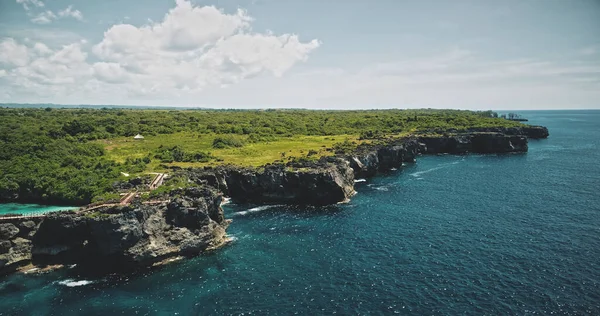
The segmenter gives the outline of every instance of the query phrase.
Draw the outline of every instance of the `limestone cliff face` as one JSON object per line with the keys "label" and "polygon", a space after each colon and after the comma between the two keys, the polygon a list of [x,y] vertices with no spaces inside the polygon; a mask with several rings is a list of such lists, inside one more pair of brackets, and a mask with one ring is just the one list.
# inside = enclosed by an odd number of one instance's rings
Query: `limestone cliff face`
{"label": "limestone cliff face", "polygon": [[[523,133],[523,129],[510,129],[509,134],[493,131],[462,132],[456,134],[414,137],[402,139],[392,139],[380,141],[375,144],[362,144],[351,154],[341,154],[334,158],[323,158],[317,162],[278,164],[268,165],[258,169],[229,166],[204,169],[194,169],[182,171],[193,182],[210,185],[239,202],[326,205],[344,201],[354,194],[354,179],[371,177],[380,172],[401,168],[404,163],[415,163],[417,155],[446,153],[455,154],[478,153],[503,153],[524,152],[528,151],[527,136],[520,134],[514,135],[510,133]],[[536,132],[543,133],[543,129],[533,128]],[[506,128],[499,131],[507,132]]]}
{"label": "limestone cliff face", "polygon": [[416,161],[416,157],[420,154],[422,145],[415,139],[405,139],[392,142],[386,145],[365,145],[361,146],[352,154],[344,157],[349,163],[355,174],[355,178],[364,178],[374,176],[377,172],[389,170],[395,168],[400,168],[404,162],[412,163]]}
{"label": "limestone cliff face", "polygon": [[[178,193],[179,197],[173,197],[168,205],[124,207],[109,208],[98,213],[59,212],[40,219],[36,222],[25,220],[17,220],[13,223],[0,223],[0,270],[7,270],[20,263],[30,261],[37,263],[81,263],[93,265],[113,266],[118,269],[150,265],[166,258],[181,255],[196,255],[208,249],[216,248],[226,242],[226,229],[229,223],[224,218],[220,205],[222,197],[213,190],[196,188],[190,188]],[[31,227],[24,230],[18,227]]]}
{"label": "limestone cliff face", "polygon": [[519,127],[494,127],[474,128],[470,128],[466,130],[448,129],[434,129],[424,130],[420,132],[423,134],[437,134],[441,135],[446,134],[459,134],[482,133],[498,133],[506,135],[519,136],[525,136],[530,139],[541,139],[549,137],[549,132],[547,128],[543,126],[527,125]]}
{"label": "limestone cliff face", "polygon": [[[527,138],[536,139],[540,139],[549,137],[549,132],[547,128],[548,127],[540,126],[527,126],[522,128],[522,135],[529,137]],[[515,135],[519,135],[518,133]]]}
{"label": "limestone cliff face", "polygon": [[418,139],[427,146],[426,154],[437,154],[444,153],[455,154],[478,153],[502,153],[525,152],[528,150],[528,140],[526,136],[520,135],[510,135],[493,132],[479,132],[475,133],[452,135],[424,136]]}
{"label": "limestone cliff face", "polygon": [[0,223],[0,272],[5,267],[20,263],[26,261],[31,260],[31,252],[32,246],[31,237],[35,232],[40,221],[40,219],[34,218],[36,219],[14,220],[5,220]]}
{"label": "limestone cliff face", "polygon": [[344,201],[354,194],[354,172],[347,161],[340,159],[333,159],[315,163],[309,163],[297,165],[270,165],[261,170],[238,168],[231,169],[225,178],[227,185],[227,192],[230,197],[239,202],[270,203],[325,205]]}

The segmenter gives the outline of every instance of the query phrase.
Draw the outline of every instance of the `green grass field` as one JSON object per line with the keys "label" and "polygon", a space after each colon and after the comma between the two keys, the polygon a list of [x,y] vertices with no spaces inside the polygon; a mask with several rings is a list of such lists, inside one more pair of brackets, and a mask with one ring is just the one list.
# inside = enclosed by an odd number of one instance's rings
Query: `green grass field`
{"label": "green grass field", "polygon": [[[226,164],[233,164],[241,166],[259,166],[279,160],[291,157],[302,157],[307,155],[310,150],[318,151],[318,156],[325,156],[333,153],[325,149],[330,148],[336,143],[344,142],[345,140],[358,142],[358,136],[354,135],[319,136],[306,136],[282,137],[274,141],[254,143],[246,143],[243,147],[218,149],[213,148],[212,144],[216,134],[200,134],[187,132],[166,135],[146,136],[144,140],[135,140],[131,137],[122,137],[106,140],[96,141],[104,145],[109,159],[119,162],[123,162],[128,158],[141,158],[153,154],[161,145],[169,147],[180,146],[187,151],[200,151],[209,152],[216,158],[206,163],[195,162],[191,163],[181,162],[165,163],[169,166],[196,167]],[[162,171],[161,163],[157,158],[152,160],[145,172]]]}

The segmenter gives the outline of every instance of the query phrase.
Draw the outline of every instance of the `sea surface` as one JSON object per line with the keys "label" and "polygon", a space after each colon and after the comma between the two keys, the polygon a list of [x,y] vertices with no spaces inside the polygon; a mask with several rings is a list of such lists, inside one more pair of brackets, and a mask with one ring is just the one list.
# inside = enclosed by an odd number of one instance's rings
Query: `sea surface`
{"label": "sea surface", "polygon": [[66,210],[76,209],[79,207],[59,206],[53,206],[33,204],[7,203],[2,203],[0,206],[0,215],[13,214],[18,214],[30,216],[35,215],[40,215],[51,212]]}
{"label": "sea surface", "polygon": [[153,271],[132,275],[95,276],[68,269],[41,275],[13,275],[0,279],[0,315],[226,315],[360,314],[467,315],[551,314],[556,315],[600,315],[600,120],[600,111],[537,111],[519,113],[530,119],[529,123],[548,126],[551,136],[548,140],[530,141],[530,153],[505,155],[430,156],[418,158],[418,162],[386,175],[357,183],[357,194],[349,204],[318,208],[242,205],[226,205],[226,216],[234,220],[227,231],[236,239],[230,245],[211,254],[181,261]]}

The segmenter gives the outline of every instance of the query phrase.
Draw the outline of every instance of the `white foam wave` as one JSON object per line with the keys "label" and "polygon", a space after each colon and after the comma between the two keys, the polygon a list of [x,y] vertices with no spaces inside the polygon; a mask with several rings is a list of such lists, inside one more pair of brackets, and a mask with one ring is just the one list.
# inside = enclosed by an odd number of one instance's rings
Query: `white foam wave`
{"label": "white foam wave", "polygon": [[277,207],[281,207],[283,205],[265,205],[261,206],[255,207],[247,210],[234,213],[233,216],[243,216],[252,213],[260,212],[271,208]]}
{"label": "white foam wave", "polygon": [[358,179],[354,180],[355,183],[364,182],[366,182],[366,179]]}
{"label": "white foam wave", "polygon": [[383,191],[389,191],[389,188],[385,186],[380,186],[382,187],[377,187],[373,188],[376,190]]}
{"label": "white foam wave", "polygon": [[428,169],[426,170],[413,173],[409,174],[414,177],[419,177],[424,174],[441,169],[444,167],[436,167],[434,168]]}
{"label": "white foam wave", "polygon": [[75,281],[77,280],[71,279],[65,279],[67,280],[59,281],[58,284],[64,285],[68,287],[75,287],[88,285],[94,283],[93,281],[83,280]]}
{"label": "white foam wave", "polygon": [[424,174],[431,172],[448,167],[452,165],[455,165],[459,163],[465,159],[463,158],[462,160],[456,161],[450,163],[442,164],[436,167],[425,170],[412,173],[410,175],[414,177],[419,177]]}
{"label": "white foam wave", "polygon": [[223,197],[222,200],[221,205],[225,205],[231,203],[231,199],[226,197]]}

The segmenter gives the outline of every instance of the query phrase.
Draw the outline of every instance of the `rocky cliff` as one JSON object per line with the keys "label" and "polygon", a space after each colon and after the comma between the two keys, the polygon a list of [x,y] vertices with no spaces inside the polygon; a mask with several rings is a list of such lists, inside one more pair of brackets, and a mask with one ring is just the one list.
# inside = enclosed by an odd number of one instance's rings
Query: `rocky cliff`
{"label": "rocky cliff", "polygon": [[422,135],[424,134],[447,135],[452,134],[454,135],[459,134],[482,133],[498,133],[506,135],[513,135],[524,136],[530,139],[541,139],[549,137],[549,132],[547,128],[543,126],[527,125],[519,127],[494,127],[474,128],[470,128],[466,130],[448,129],[432,129],[424,130],[417,133]]}
{"label": "rocky cliff", "polygon": [[448,135],[425,136],[419,137],[419,141],[425,145],[426,149],[423,153],[432,154],[448,153],[453,154],[478,153],[502,153],[527,152],[528,148],[528,140],[526,136],[520,135],[511,135],[494,132],[475,132],[471,133]]}
{"label": "rocky cliff", "polygon": [[377,172],[386,171],[395,168],[400,168],[404,162],[412,163],[416,161],[416,157],[424,150],[423,144],[421,144],[414,138],[403,139],[386,141],[384,144],[365,144],[360,146],[351,154],[344,157],[347,160],[354,171],[355,178],[364,178],[374,176]]}
{"label": "rocky cliff", "polygon": [[324,158],[319,161],[298,162],[286,164],[275,164],[267,165],[261,168],[245,168],[235,167],[208,169],[201,170],[193,169],[183,171],[187,177],[198,183],[207,184],[213,186],[238,202],[298,204],[323,205],[332,204],[346,200],[354,194],[354,172],[347,161],[337,158]]}
{"label": "rocky cliff", "polygon": [[375,142],[360,145],[352,153],[336,153],[335,157],[322,158],[318,161],[309,161],[267,165],[261,168],[243,168],[232,166],[224,166],[213,168],[181,170],[185,177],[196,183],[210,185],[238,202],[326,205],[344,201],[354,194],[354,179],[371,177],[380,172],[401,168],[404,163],[414,163],[419,154],[513,153],[526,152],[528,148],[528,137],[539,138],[547,137],[548,133],[545,127],[530,126],[515,128],[482,128],[443,134],[421,135],[398,139],[381,139]]}
{"label": "rocky cliff", "polygon": [[175,192],[169,203],[154,206],[142,205],[110,208],[87,212],[58,212],[42,218],[9,220],[0,222],[0,271],[9,271],[20,264],[31,261],[35,264],[72,263],[80,263],[85,265],[100,266],[104,269],[124,269],[150,265],[169,257],[194,255],[218,247],[226,242],[226,229],[229,223],[224,218],[221,206],[221,195],[211,189],[193,187]]}

